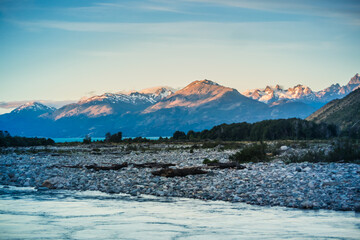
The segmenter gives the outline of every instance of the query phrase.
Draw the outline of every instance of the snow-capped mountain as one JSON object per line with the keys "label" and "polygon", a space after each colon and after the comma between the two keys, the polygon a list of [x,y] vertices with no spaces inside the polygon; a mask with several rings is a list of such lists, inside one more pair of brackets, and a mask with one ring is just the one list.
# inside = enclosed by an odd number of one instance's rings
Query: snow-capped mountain
{"label": "snow-capped mountain", "polygon": [[6,130],[13,135],[26,136],[46,136],[46,134],[42,135],[43,131],[48,134],[49,129],[52,129],[51,121],[46,117],[53,113],[56,109],[52,107],[47,106],[38,102],[30,102],[20,106],[9,113],[4,114],[0,116],[0,130]]}
{"label": "snow-capped mountain", "polygon": [[302,102],[317,106],[320,103],[326,104],[325,103],[337,98],[341,98],[345,96],[349,93],[360,87],[360,77],[358,73],[355,76],[351,78],[347,85],[341,86],[338,84],[334,84],[329,87],[317,92],[312,91],[309,87],[302,85],[298,85],[292,88],[284,89],[278,85],[274,87],[268,86],[263,89],[259,89],[247,90],[241,93],[244,95],[255,100],[270,104],[285,100],[291,101]]}
{"label": "snow-capped mountain", "polygon": [[334,99],[343,97],[360,87],[360,76],[358,73],[353,77],[352,77],[348,83],[347,85],[341,86],[337,83],[338,84],[334,84],[327,88],[316,93],[317,97],[325,102],[328,102]]}
{"label": "snow-capped mountain", "polygon": [[155,103],[160,100],[174,93],[170,88],[162,87],[155,87],[157,88],[146,89],[139,91],[131,91],[127,93],[121,93],[123,92],[115,93],[107,93],[100,95],[87,98],[82,98],[79,102],[79,104],[83,104],[91,102],[102,102],[113,103],[113,104],[121,102],[136,104],[151,103]]}
{"label": "snow-capped mountain", "polygon": [[154,88],[149,88],[139,91],[139,93],[147,95],[154,99],[155,101],[159,101],[164,98],[171,95],[176,91],[174,88],[168,87],[152,87]]}
{"label": "snow-capped mountain", "polygon": [[28,102],[18,107],[11,112],[13,114],[19,114],[32,112],[38,115],[40,115],[46,113],[51,113],[55,111],[56,109],[57,108],[50,107],[38,102]]}
{"label": "snow-capped mountain", "polygon": [[309,87],[305,86],[299,84],[299,85],[295,86],[292,88],[284,89],[278,85],[274,86],[267,86],[267,87],[263,89],[259,89],[247,90],[241,93],[243,94],[243,95],[262,102],[267,103],[272,103],[277,101],[286,99],[287,100],[291,99],[296,100],[311,100],[309,101],[316,99],[316,95],[315,94]]}
{"label": "snow-capped mountain", "polygon": [[39,103],[29,103],[21,106],[9,113],[0,115],[0,130],[7,130],[12,134],[27,136],[68,137],[82,137],[88,134],[95,136],[102,136],[107,132],[115,132],[122,131],[125,136],[168,136],[177,130],[185,131],[192,130],[198,131],[224,123],[245,122],[254,122],[266,119],[289,118],[294,117],[305,118],[329,101],[335,98],[340,98],[355,89],[360,87],[360,77],[357,73],[346,85],[342,86],[335,84],[321,91],[315,92],[308,87],[301,85],[286,89],[278,85],[262,89],[248,90],[241,94],[235,89],[223,86],[209,80],[194,81],[182,89],[174,92],[171,88],[161,87],[146,89],[139,91],[108,93],[81,99],[79,102],[66,105],[56,110]]}
{"label": "snow-capped mountain", "polygon": [[55,111],[52,117],[56,120],[66,117],[82,116],[93,117],[100,117],[115,114],[123,114],[129,112],[133,112],[140,111],[156,103],[163,98],[172,94],[173,93],[171,90],[164,87],[159,87],[150,90],[146,89],[138,92],[118,93],[105,93],[101,95],[94,96],[87,98],[82,98],[78,103],[67,105]]}

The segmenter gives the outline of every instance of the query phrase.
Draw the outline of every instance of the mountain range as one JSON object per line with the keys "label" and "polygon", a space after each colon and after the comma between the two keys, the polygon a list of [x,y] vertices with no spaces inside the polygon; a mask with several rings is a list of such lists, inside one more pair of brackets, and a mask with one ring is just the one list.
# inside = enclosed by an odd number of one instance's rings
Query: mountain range
{"label": "mountain range", "polygon": [[250,90],[240,93],[235,89],[223,86],[209,80],[194,81],[184,88],[177,91],[168,87],[157,87],[140,91],[109,93],[82,99],[76,103],[66,105],[58,109],[51,108],[37,102],[27,103],[6,114],[0,115],[0,130],[8,130],[12,135],[58,137],[82,137],[87,134],[94,136],[103,136],[107,132],[115,132],[122,131],[125,136],[168,136],[177,130],[187,131],[192,130],[200,131],[222,123],[247,122],[254,122],[266,119],[289,118],[295,117],[305,118],[331,100],[344,97],[349,93],[360,87],[360,77],[358,73],[344,86],[334,84],[323,90],[314,93],[308,86],[298,85],[292,88],[283,89],[278,85],[261,89]]}
{"label": "mountain range", "polygon": [[242,93],[243,95],[262,102],[275,105],[285,101],[302,102],[308,104],[317,108],[323,106],[328,102],[335,99],[341,98],[345,96],[356,89],[360,87],[360,77],[358,73],[355,76],[351,78],[347,85],[341,86],[337,83],[332,85],[331,86],[320,91],[314,92],[309,87],[301,85],[300,84],[291,88],[284,89],[278,85],[274,87],[266,86],[266,88],[260,89],[247,90]]}

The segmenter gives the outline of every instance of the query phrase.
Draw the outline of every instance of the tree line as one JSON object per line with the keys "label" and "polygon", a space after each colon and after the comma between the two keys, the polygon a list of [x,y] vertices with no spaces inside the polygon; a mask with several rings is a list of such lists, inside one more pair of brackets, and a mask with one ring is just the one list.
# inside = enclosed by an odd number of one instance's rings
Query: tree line
{"label": "tree line", "polygon": [[197,132],[191,130],[186,133],[181,131],[177,131],[173,134],[172,139],[177,140],[190,140],[194,141],[199,140],[212,140],[235,141],[242,141],[278,140],[286,139],[297,140],[320,139],[325,139],[339,136],[339,131],[337,126],[332,124],[317,123],[292,117],[291,119],[286,119],[266,120],[254,123],[247,123],[247,122],[228,124],[224,124],[218,125],[209,130],[205,130]]}
{"label": "tree line", "polygon": [[9,132],[7,131],[1,131],[0,129],[0,147],[23,147],[32,146],[49,145],[53,145],[55,144],[54,140],[53,140],[49,138],[36,138],[38,137],[31,138],[27,137],[11,136]]}

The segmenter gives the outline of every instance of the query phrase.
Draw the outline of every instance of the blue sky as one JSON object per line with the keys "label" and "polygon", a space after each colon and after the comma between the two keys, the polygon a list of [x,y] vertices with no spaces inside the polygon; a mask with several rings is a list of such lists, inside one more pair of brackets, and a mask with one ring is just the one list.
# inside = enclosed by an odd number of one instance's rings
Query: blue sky
{"label": "blue sky", "polygon": [[337,0],[298,1],[290,0],[145,0],[136,1],[50,0],[0,0],[0,102],[8,102],[30,100],[49,100],[53,101],[76,100],[86,95],[159,86],[183,87],[192,81],[206,78],[241,91],[251,88],[258,88],[278,84],[289,87],[299,84],[307,85],[316,91],[335,83],[346,84],[353,75],[360,71],[360,5],[359,1]]}

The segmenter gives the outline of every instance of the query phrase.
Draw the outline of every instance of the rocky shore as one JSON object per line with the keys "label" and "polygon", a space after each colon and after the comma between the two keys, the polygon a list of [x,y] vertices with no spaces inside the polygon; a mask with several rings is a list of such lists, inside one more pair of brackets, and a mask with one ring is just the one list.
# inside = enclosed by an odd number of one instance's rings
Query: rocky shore
{"label": "rocky shore", "polygon": [[[55,189],[88,190],[97,190],[109,193],[127,193],[133,195],[147,194],[165,197],[179,197],[194,198],[206,200],[219,200],[269,206],[283,206],[295,208],[312,209],[355,210],[360,211],[360,165],[349,163],[295,163],[285,164],[280,157],[264,163],[249,163],[242,165],[246,168],[212,168],[202,163],[204,159],[215,159],[227,163],[229,156],[237,150],[199,149],[189,150],[189,146],[181,145],[150,144],[143,146],[138,145],[136,150],[122,145],[100,146],[47,147],[7,149],[0,154],[0,185],[31,186],[40,190]],[[175,166],[167,165],[171,169],[195,167],[207,173],[175,177],[168,177],[156,176],[152,172],[161,170],[164,164],[175,164]],[[138,165],[144,163],[158,163],[154,164]],[[112,170],[110,166],[115,166],[117,170]],[[106,168],[93,168],[104,165]],[[284,154],[288,148],[283,148]]]}

